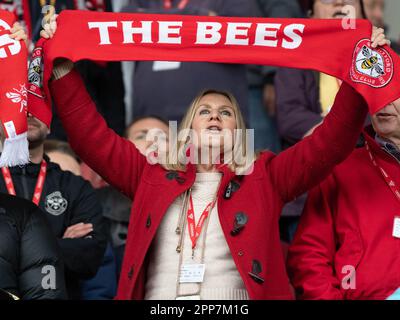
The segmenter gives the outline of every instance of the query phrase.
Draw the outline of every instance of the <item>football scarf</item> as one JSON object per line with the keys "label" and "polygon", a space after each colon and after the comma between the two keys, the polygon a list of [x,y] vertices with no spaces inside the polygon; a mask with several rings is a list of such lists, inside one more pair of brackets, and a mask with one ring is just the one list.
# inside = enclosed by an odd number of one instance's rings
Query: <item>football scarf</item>
{"label": "football scarf", "polygon": [[[356,20],[356,28],[351,29],[340,19],[329,20],[309,19],[275,19],[163,15],[108,13],[102,13],[83,11],[63,11],[58,18],[58,28],[53,39],[45,44],[45,66],[52,66],[52,62],[59,57],[64,57],[74,61],[89,59],[97,61],[150,60],[206,62],[268,65],[317,70],[343,80],[355,88],[367,101],[372,114],[400,97],[400,75],[395,68],[399,66],[399,57],[388,47],[370,48],[370,39],[373,26],[366,20]],[[51,77],[51,67],[45,67],[45,81]]]}
{"label": "football scarf", "polygon": [[31,24],[31,20],[29,0],[0,0],[0,10],[5,10],[11,12],[16,15],[17,21],[18,21],[24,26],[27,31],[29,37],[31,36],[32,28]]}
{"label": "football scarf", "polygon": [[24,41],[15,41],[9,37],[11,27],[15,21],[15,15],[6,11],[0,11],[0,119],[5,140],[3,144],[3,148],[0,159],[0,166],[13,166],[26,164],[29,160],[29,153],[27,137],[27,90],[26,86],[27,78],[27,50]]}

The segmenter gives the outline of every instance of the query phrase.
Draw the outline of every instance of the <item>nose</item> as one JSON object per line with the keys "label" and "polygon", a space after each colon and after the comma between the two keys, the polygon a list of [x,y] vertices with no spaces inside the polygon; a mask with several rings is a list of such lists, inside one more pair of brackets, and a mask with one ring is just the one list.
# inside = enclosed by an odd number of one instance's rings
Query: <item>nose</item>
{"label": "nose", "polygon": [[336,6],[340,6],[343,7],[345,4],[344,0],[336,0],[335,3]]}
{"label": "nose", "polygon": [[220,115],[218,111],[219,110],[211,110],[210,113],[210,120],[209,118],[210,122],[212,120],[216,120],[220,121],[221,120]]}

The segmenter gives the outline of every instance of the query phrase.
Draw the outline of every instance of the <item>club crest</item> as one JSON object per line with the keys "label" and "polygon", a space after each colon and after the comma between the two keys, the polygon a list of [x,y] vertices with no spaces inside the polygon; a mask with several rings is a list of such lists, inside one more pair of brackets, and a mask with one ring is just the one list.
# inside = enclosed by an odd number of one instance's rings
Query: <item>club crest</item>
{"label": "club crest", "polygon": [[379,88],[386,86],[391,80],[393,76],[393,61],[388,51],[380,47],[375,49],[370,48],[371,41],[367,39],[363,39],[357,43],[353,56],[353,65],[350,72],[351,78],[354,82],[363,83],[372,87]]}

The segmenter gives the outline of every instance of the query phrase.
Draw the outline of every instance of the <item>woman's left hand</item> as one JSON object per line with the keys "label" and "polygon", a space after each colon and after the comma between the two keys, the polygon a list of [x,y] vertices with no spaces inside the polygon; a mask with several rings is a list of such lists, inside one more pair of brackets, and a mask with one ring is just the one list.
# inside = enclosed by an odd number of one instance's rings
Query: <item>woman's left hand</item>
{"label": "woman's left hand", "polygon": [[386,45],[390,46],[391,42],[391,41],[386,38],[384,29],[375,27],[373,27],[373,30],[371,38],[371,43],[372,41],[371,47],[374,48],[379,47],[377,46],[382,46]]}
{"label": "woman's left hand", "polygon": [[15,40],[18,41],[22,40],[25,41],[29,38],[28,37],[24,29],[20,23],[19,22],[15,22],[13,26],[10,30],[10,38]]}

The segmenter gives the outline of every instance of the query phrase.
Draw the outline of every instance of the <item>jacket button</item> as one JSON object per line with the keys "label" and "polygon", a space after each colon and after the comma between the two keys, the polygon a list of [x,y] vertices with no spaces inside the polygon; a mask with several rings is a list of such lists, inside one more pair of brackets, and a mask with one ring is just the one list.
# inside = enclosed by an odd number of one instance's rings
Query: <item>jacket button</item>
{"label": "jacket button", "polygon": [[134,271],[134,267],[132,265],[128,273],[128,279],[132,279]]}
{"label": "jacket button", "polygon": [[230,182],[226,189],[224,195],[224,199],[230,199],[231,197],[232,191],[232,187]]}
{"label": "jacket button", "polygon": [[238,253],[238,256],[242,257],[244,254],[242,250],[241,249]]}
{"label": "jacket button", "polygon": [[165,174],[167,175],[165,175],[168,180],[172,180],[176,179],[177,176],[178,178],[178,173],[174,171],[170,171]]}
{"label": "jacket button", "polygon": [[148,215],[146,223],[146,228],[150,228],[151,224],[151,217],[152,216]]}
{"label": "jacket button", "polygon": [[235,216],[234,226],[232,232],[231,230],[231,235],[234,236],[238,235],[243,229],[247,223],[248,221],[248,217],[245,213],[241,212],[238,212]]}
{"label": "jacket button", "polygon": [[224,195],[224,199],[228,200],[229,199],[231,198],[233,193],[237,191],[240,187],[240,185],[239,183],[234,181],[230,181],[230,182],[225,191]]}
{"label": "jacket button", "polygon": [[261,271],[262,273],[262,268],[261,263],[257,260],[253,260],[252,263],[252,271],[248,273],[250,276],[255,282],[260,284],[264,283],[264,279],[260,276]]}

